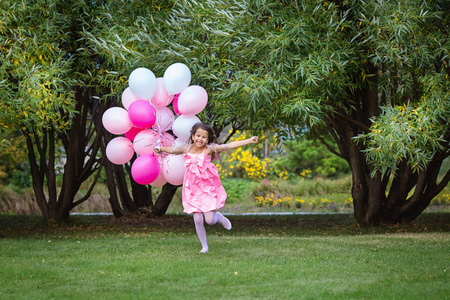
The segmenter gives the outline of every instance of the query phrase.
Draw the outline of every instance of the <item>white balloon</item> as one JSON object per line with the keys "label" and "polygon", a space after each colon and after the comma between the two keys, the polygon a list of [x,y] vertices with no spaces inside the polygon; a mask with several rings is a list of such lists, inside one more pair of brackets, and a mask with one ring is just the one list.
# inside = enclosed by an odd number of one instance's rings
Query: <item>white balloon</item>
{"label": "white balloon", "polygon": [[156,78],[153,72],[146,68],[137,68],[130,74],[129,79],[129,86],[134,95],[139,99],[144,100],[150,100],[154,95],[156,91],[157,83]]}
{"label": "white balloon", "polygon": [[183,184],[184,177],[185,171],[184,163],[182,155],[169,155],[164,158],[163,163],[163,175],[166,180],[173,185],[179,185]]}
{"label": "white balloon", "polygon": [[197,116],[182,115],[178,117],[177,117],[173,123],[172,128],[172,130],[177,137],[185,141],[188,141],[191,135],[191,133],[190,132],[194,124],[195,124],[201,121],[200,120]]}
{"label": "white balloon", "polygon": [[131,121],[129,118],[128,112],[124,109],[119,107],[111,107],[105,111],[102,117],[102,123],[106,130],[110,133],[120,135],[118,134],[123,134],[127,132],[131,129],[132,125]]}
{"label": "white balloon", "polygon": [[187,141],[183,140],[179,138],[178,138],[174,140],[172,146],[172,148],[176,148],[186,145]]}
{"label": "white balloon", "polygon": [[166,70],[163,77],[164,81],[164,85],[166,90],[170,95],[174,95],[179,93],[189,86],[191,79],[191,73],[189,69],[185,64],[181,63],[176,63],[169,66]]}
{"label": "white balloon", "polygon": [[195,115],[199,113],[206,107],[208,99],[208,95],[206,91],[203,87],[196,85],[190,86],[183,90],[180,95],[178,99],[178,110],[180,115]]}

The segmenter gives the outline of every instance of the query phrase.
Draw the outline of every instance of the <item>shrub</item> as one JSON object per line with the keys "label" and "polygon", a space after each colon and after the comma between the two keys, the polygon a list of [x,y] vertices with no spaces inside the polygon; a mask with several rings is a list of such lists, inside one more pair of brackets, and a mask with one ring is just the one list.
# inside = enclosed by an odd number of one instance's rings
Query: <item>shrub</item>
{"label": "shrub", "polygon": [[[335,180],[321,178],[313,179],[301,179],[297,181],[273,180],[263,180],[261,183],[253,185],[250,191],[251,198],[256,206],[261,207],[295,208],[297,209],[310,208],[311,210],[317,208],[325,208],[333,211],[337,211],[337,203],[341,204],[344,208],[348,208],[352,206],[352,200],[349,196],[351,187],[351,176],[346,176]],[[331,196],[331,198],[326,197]]]}
{"label": "shrub", "polygon": [[222,183],[228,195],[227,199],[227,203],[240,203],[244,202],[248,199],[250,191],[254,186],[258,184],[248,180],[237,178],[225,178],[227,179],[222,179]]}
{"label": "shrub", "polygon": [[41,213],[34,196],[33,190],[30,188],[23,189],[17,192],[16,187],[8,186],[0,186],[0,213],[5,214],[9,213],[20,214],[39,214]]}
{"label": "shrub", "polygon": [[[246,178],[254,180],[265,178],[268,174],[270,159],[261,159],[253,153],[257,150],[256,146],[249,145],[244,148],[242,147],[234,150],[229,153],[221,153],[221,164],[216,164],[221,178]],[[240,133],[238,130],[236,137],[229,141],[236,141],[243,140],[248,138],[246,133]]]}
{"label": "shrub", "polygon": [[430,204],[431,205],[437,205],[439,206],[450,205],[450,194],[445,192],[440,193],[440,194],[433,198]]}
{"label": "shrub", "polygon": [[[302,140],[298,141],[288,141],[283,145],[285,146],[287,155],[282,157],[279,157],[275,163],[275,170],[282,170],[305,177],[309,177],[320,176],[328,178],[335,178],[339,177],[343,174],[348,174],[349,170],[349,167],[346,161],[330,152],[324,145],[312,140]],[[310,171],[305,175],[305,170]]]}

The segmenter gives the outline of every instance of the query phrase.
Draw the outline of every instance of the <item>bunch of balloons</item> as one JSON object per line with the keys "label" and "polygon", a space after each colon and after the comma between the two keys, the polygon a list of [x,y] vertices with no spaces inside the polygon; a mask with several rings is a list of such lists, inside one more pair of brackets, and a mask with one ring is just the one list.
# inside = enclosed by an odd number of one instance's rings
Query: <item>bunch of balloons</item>
{"label": "bunch of balloons", "polygon": [[[163,77],[156,78],[153,72],[146,68],[140,68],[133,70],[129,77],[129,86],[123,91],[121,99],[123,107],[113,107],[106,110],[102,117],[102,124],[108,132],[118,135],[125,135],[113,138],[106,147],[106,156],[112,163],[120,165],[128,163],[136,153],[138,157],[134,161],[131,167],[131,173],[134,180],[138,183],[144,185],[149,184],[156,187],[161,186],[168,182],[174,185],[182,184],[185,170],[182,156],[170,155],[164,156],[153,153],[154,146],[178,147],[188,142],[192,126],[201,120],[195,115],[202,111],[206,106],[208,99],[207,93],[203,87],[196,85],[190,86],[191,78],[191,73],[188,67],[181,63],[176,63],[169,66],[165,71]],[[172,103],[173,111],[167,106]],[[171,129],[176,137],[169,133]]]}

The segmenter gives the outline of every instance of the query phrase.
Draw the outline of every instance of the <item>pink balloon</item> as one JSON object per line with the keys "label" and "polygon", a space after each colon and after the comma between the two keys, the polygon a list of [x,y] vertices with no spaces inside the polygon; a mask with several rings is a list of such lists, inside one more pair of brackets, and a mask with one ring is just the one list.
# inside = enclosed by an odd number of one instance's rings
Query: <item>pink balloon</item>
{"label": "pink balloon", "polygon": [[155,107],[156,115],[156,119],[155,124],[151,127],[155,130],[159,132],[164,132],[170,130],[174,121],[174,114],[170,108],[166,107]]}
{"label": "pink balloon", "polygon": [[133,93],[130,88],[131,87],[127,87],[122,94],[121,99],[123,107],[128,111],[130,104],[139,99],[133,94]]}
{"label": "pink balloon", "polygon": [[164,177],[163,175],[162,166],[160,162],[160,168],[158,177],[150,184],[153,187],[160,187],[167,183],[167,181]]}
{"label": "pink balloon", "polygon": [[127,138],[131,141],[133,141],[134,140],[136,135],[143,130],[142,128],[134,127],[132,127],[129,131],[124,134],[126,138]]}
{"label": "pink balloon", "polygon": [[116,137],[109,142],[106,148],[106,155],[109,161],[115,164],[121,165],[126,163],[130,161],[134,154],[133,146],[131,141],[124,137]]}
{"label": "pink balloon", "polygon": [[113,134],[123,134],[128,131],[132,127],[132,123],[128,115],[128,113],[125,109],[118,107],[114,107],[107,109],[104,113],[102,117],[102,123],[107,131]]}
{"label": "pink balloon", "polygon": [[155,155],[150,154],[146,154],[138,157],[133,163],[131,169],[131,173],[134,180],[139,184],[144,185],[152,183],[158,176],[160,172],[160,165],[158,160]]}
{"label": "pink balloon", "polygon": [[163,146],[168,147],[172,147],[175,139],[171,134],[167,132],[163,132],[161,136],[161,142]]}
{"label": "pink balloon", "polygon": [[156,85],[156,90],[155,94],[151,100],[151,103],[156,106],[160,107],[164,107],[168,105],[173,101],[174,95],[169,95],[165,88],[164,83],[164,79],[161,77],[156,79],[157,87]]}
{"label": "pink balloon", "polygon": [[175,94],[174,100],[173,98],[172,104],[174,112],[178,115],[180,115],[178,108],[178,103],[179,95],[181,94],[177,94],[176,96]]}
{"label": "pink balloon", "polygon": [[170,183],[174,185],[179,185],[183,184],[185,169],[183,162],[183,156],[181,155],[168,155],[163,161],[163,168],[162,166],[163,174],[164,178]]}
{"label": "pink balloon", "polygon": [[133,142],[133,148],[137,155],[152,154],[153,154],[153,149],[155,145],[155,144],[159,137],[157,133],[154,131],[150,129],[145,129],[147,130],[143,130],[136,135]]}
{"label": "pink balloon", "polygon": [[178,110],[181,115],[195,115],[201,112],[206,106],[208,99],[208,95],[206,91],[203,87],[196,85],[190,86],[183,90],[180,95],[178,101]]}
{"label": "pink balloon", "polygon": [[155,123],[156,119],[156,112],[154,108],[148,101],[144,100],[137,100],[130,105],[128,111],[129,118],[134,126],[144,128],[149,128]]}

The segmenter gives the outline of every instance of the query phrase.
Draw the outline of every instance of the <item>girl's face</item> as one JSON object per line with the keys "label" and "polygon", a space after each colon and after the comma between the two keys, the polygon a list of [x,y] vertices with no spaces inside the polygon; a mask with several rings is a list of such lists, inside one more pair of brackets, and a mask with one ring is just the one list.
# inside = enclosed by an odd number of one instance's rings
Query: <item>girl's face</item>
{"label": "girl's face", "polygon": [[208,140],[208,133],[207,131],[200,128],[198,128],[193,136],[191,137],[194,144],[196,146],[200,148],[205,146],[207,144]]}

